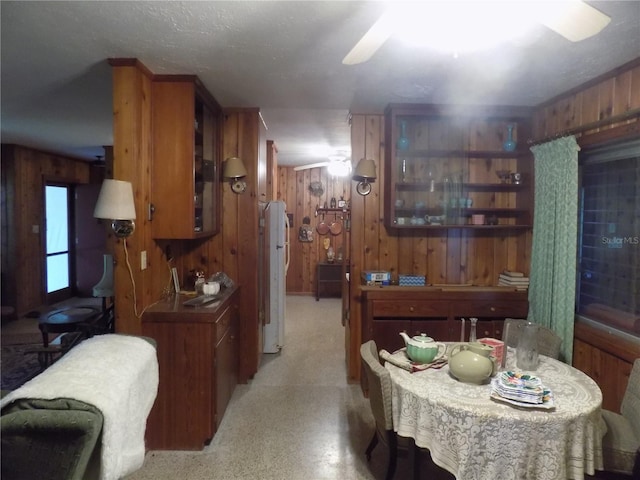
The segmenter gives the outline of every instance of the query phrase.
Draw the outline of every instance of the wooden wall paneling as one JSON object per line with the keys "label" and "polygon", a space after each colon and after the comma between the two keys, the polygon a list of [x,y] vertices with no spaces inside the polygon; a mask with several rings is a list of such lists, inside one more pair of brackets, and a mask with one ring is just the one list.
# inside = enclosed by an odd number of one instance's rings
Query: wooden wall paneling
{"label": "wooden wall paneling", "polygon": [[628,110],[632,110],[640,107],[640,65],[632,69],[631,72],[630,93]]}
{"label": "wooden wall paneling", "polygon": [[17,273],[17,239],[19,228],[23,229],[20,217],[17,211],[18,205],[16,194],[17,182],[15,163],[15,145],[2,144],[0,157],[2,161],[0,162],[1,202],[2,210],[0,214],[1,228],[2,227],[0,252],[1,264],[2,277],[0,286],[1,290],[2,306],[12,306],[18,315],[18,292],[16,279]]}
{"label": "wooden wall paneling", "polygon": [[[223,206],[222,211],[222,247],[224,252],[223,257],[227,259],[224,263],[225,273],[238,284],[240,280],[239,269],[238,252],[239,248],[238,244],[239,236],[239,220],[238,207],[240,196],[232,192],[231,188],[227,180],[223,180],[222,197]],[[239,155],[238,148],[239,139],[238,128],[239,115],[228,113],[224,113],[223,133],[223,159]]]}
{"label": "wooden wall paneling", "polygon": [[[225,214],[225,220],[236,224],[237,236],[235,241],[237,246],[235,253],[237,282],[241,287],[241,297],[239,313],[243,355],[241,356],[239,377],[241,382],[245,382],[254,375],[258,368],[262,349],[261,338],[262,328],[259,320],[258,289],[258,278],[255,273],[258,262],[258,247],[259,243],[258,224],[258,193],[260,178],[261,161],[266,163],[266,159],[260,159],[261,124],[258,109],[226,109],[225,114],[226,119],[224,132],[226,137],[228,132],[235,130],[236,145],[230,144],[225,137],[224,147],[230,149],[224,151],[224,159],[236,153],[242,160],[249,174],[245,179],[247,183],[247,190],[242,195],[236,195],[237,217],[230,218]],[[230,117],[236,117],[236,121],[228,122]],[[223,201],[229,198],[225,192]]]}
{"label": "wooden wall paneling", "polygon": [[277,153],[278,151],[275,142],[272,140],[267,140],[266,147],[266,201],[279,200],[278,195],[278,170]]}
{"label": "wooden wall paneling", "polygon": [[[362,306],[359,288],[361,275],[364,264],[364,254],[365,244],[364,240],[365,226],[364,210],[367,198],[355,193],[355,186],[352,184],[351,197],[351,209],[352,219],[351,223],[350,270],[350,306],[349,321],[347,325],[349,341],[347,354],[347,361],[348,378],[352,381],[360,379],[361,372],[360,353],[359,349],[361,344],[361,316]],[[365,148],[366,116],[353,114],[351,124],[351,144],[353,168],[355,169],[360,159],[365,158],[367,153]],[[377,172],[379,176],[382,172]]]}
{"label": "wooden wall paneling", "polygon": [[[6,250],[2,250],[4,282],[3,292],[8,295],[3,301],[10,301],[18,316],[44,304],[46,300],[46,280],[43,262],[46,236],[46,229],[44,201],[44,187],[47,180],[53,180],[71,184],[87,184],[90,179],[90,167],[86,162],[75,159],[15,145],[3,145],[2,151],[3,179],[3,188],[7,203],[2,213],[6,239]],[[10,270],[4,270],[7,265]]]}
{"label": "wooden wall paneling", "polygon": [[382,187],[381,182],[383,178],[383,166],[381,162],[382,155],[380,146],[383,140],[383,134],[381,130],[381,117],[372,115],[367,117],[366,123],[365,142],[365,150],[367,158],[374,160],[378,177],[372,185],[372,189],[366,199],[364,211],[364,221],[365,225],[364,234],[364,247],[363,251],[365,256],[364,263],[372,269],[379,269],[379,238],[381,226],[379,211],[381,193]]}
{"label": "wooden wall paneling", "polygon": [[[600,89],[598,85],[595,85],[577,94],[581,97],[582,103],[582,110],[581,125],[587,124],[598,120],[600,113],[600,106],[599,99]],[[561,132],[561,129],[556,129],[551,133],[556,134]]]}
{"label": "wooden wall paneling", "polygon": [[[146,213],[150,195],[151,133],[151,78],[136,64],[122,65],[113,64],[114,153],[114,178],[131,182],[134,190],[134,199],[137,216],[135,233],[126,240],[135,286],[135,294],[126,265],[123,240],[112,240],[117,244],[113,250],[116,264],[114,270],[116,329],[120,333],[141,334],[141,320],[135,316],[140,313],[146,304],[151,303],[152,294],[147,281],[152,278],[156,269],[152,267],[140,272],[139,265],[139,253],[153,243]],[[153,258],[152,264],[161,264]]]}
{"label": "wooden wall paneling", "polygon": [[285,199],[287,206],[287,211],[293,214],[293,222],[291,226],[290,239],[290,261],[289,270],[287,274],[287,293],[296,293],[300,287],[301,281],[302,253],[302,244],[298,239],[298,233],[304,217],[302,210],[302,206],[297,195],[297,185],[296,172],[291,168],[281,170],[284,174],[284,178],[286,181],[286,187],[283,191],[287,193]]}
{"label": "wooden wall paneling", "polygon": [[[624,72],[612,79],[614,83],[613,88],[614,92],[612,100],[612,114],[615,115],[623,113],[631,110],[631,103],[633,70],[628,70],[630,71]],[[613,128],[625,123],[628,123],[632,120],[628,120],[625,122],[612,123],[611,128]]]}
{"label": "wooden wall paneling", "polygon": [[[599,111],[598,120],[601,120],[609,118],[614,114],[613,107],[614,109],[615,87],[615,77],[613,77],[604,81],[598,85],[598,91]],[[613,126],[611,125],[605,125],[598,130],[604,130],[609,129]]]}

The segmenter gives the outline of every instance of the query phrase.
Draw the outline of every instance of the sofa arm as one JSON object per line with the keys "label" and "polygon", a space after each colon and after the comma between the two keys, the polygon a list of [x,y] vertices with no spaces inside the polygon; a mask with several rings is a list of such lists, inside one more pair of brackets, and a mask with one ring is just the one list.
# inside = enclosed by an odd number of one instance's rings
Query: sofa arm
{"label": "sofa arm", "polygon": [[100,438],[103,422],[103,417],[99,410],[92,406],[82,402],[66,399],[53,400],[20,400],[5,408],[0,419],[1,441],[1,477],[6,480],[44,478],[52,480],[72,480],[95,479],[99,478],[100,460]]}

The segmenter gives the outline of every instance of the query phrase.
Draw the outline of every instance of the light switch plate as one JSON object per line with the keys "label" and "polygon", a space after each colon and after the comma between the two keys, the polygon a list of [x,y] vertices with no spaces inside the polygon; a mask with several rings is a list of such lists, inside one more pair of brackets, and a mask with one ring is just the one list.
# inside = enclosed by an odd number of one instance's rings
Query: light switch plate
{"label": "light switch plate", "polygon": [[147,267],[147,252],[145,251],[141,251],[140,257],[141,265],[141,270],[145,270]]}

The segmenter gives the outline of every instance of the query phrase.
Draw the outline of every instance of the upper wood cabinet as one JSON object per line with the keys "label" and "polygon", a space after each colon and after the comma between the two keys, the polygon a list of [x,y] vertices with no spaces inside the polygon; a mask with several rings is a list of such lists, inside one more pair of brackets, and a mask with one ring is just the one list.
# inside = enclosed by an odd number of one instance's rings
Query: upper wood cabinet
{"label": "upper wood cabinet", "polygon": [[171,239],[189,239],[210,236],[218,233],[220,227],[221,147],[222,110],[216,101],[205,89],[195,76],[155,76],[152,85],[152,128],[153,132],[151,202],[153,209],[151,225],[154,238]]}
{"label": "upper wood cabinet", "polygon": [[399,105],[388,106],[385,112],[385,210],[384,224],[388,229],[400,231],[422,229],[472,228],[477,230],[516,229],[529,229],[532,225],[533,166],[532,155],[526,142],[531,136],[531,109],[523,107],[470,107],[435,105]]}

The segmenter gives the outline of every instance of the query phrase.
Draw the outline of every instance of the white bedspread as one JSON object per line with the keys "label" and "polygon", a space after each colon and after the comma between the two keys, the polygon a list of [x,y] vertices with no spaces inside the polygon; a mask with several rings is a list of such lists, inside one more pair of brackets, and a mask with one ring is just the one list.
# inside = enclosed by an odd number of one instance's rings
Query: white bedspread
{"label": "white bedspread", "polygon": [[74,348],[44,372],[3,398],[0,404],[0,408],[17,399],[26,398],[52,399],[59,398],[71,398],[91,404],[101,410],[103,416],[101,480],[116,480],[140,468],[144,461],[145,450],[144,439],[147,419],[157,394],[158,382],[158,364],[155,348],[142,338],[115,334],[97,336],[86,340]]}

